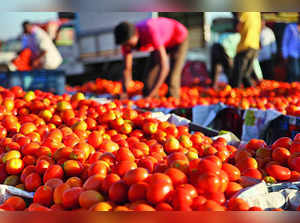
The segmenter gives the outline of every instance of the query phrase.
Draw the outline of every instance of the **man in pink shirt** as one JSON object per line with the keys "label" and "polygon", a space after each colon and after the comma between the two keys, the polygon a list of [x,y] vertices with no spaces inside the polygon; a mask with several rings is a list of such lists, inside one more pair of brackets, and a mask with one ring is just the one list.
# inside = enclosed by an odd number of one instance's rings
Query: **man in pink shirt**
{"label": "man in pink shirt", "polygon": [[124,56],[125,64],[123,85],[126,93],[129,85],[129,84],[132,79],[132,63],[133,59],[132,54],[132,50],[143,51],[151,51],[151,56],[149,66],[144,79],[144,96],[149,97],[154,97],[158,96],[158,91],[162,84],[167,81],[169,89],[168,96],[172,96],[178,98],[180,97],[180,91],[181,75],[185,60],[186,53],[188,49],[188,31],[183,25],[175,20],[167,18],[160,17],[145,20],[135,25],[127,22],[122,22],[116,27],[114,31],[116,43],[122,45],[122,52]]}

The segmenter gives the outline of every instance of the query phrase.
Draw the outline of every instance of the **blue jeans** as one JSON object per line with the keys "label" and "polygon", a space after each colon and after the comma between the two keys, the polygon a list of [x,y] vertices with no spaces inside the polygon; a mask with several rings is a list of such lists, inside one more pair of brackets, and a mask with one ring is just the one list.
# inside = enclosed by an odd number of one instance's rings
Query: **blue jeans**
{"label": "blue jeans", "polygon": [[288,60],[288,81],[291,82],[300,81],[300,58],[294,58],[290,57]]}

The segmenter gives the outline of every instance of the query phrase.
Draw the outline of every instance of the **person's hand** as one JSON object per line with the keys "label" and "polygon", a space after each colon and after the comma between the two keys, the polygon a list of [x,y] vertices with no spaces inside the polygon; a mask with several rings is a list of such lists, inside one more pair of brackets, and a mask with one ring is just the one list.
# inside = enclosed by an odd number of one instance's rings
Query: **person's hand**
{"label": "person's hand", "polygon": [[41,61],[39,59],[35,59],[32,63],[32,68],[35,69],[39,69],[41,64]]}

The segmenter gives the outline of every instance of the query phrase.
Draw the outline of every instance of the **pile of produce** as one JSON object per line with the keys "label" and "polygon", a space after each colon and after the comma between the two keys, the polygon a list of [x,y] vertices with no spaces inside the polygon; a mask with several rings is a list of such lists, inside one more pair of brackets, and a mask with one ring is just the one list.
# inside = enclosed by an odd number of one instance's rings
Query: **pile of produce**
{"label": "pile of produce", "polygon": [[270,146],[261,140],[252,140],[242,149],[229,145],[222,137],[214,140],[198,132],[191,134],[185,126],[177,127],[173,124],[152,118],[151,113],[143,113],[124,107],[117,101],[101,105],[94,101],[85,99],[83,93],[59,96],[40,91],[24,92],[19,86],[8,89],[0,88],[0,183],[8,185],[34,193],[33,200],[26,200],[16,196],[11,197],[0,206],[1,210],[52,211],[56,210],[129,211],[213,210],[217,211],[232,210],[262,210],[258,207],[250,207],[244,200],[234,197],[240,190],[263,179],[268,182],[295,181],[300,179],[300,134],[293,140],[283,137]]}
{"label": "pile of produce", "polygon": [[[160,98],[142,99],[134,102],[129,100],[124,101],[125,104],[131,104],[135,103],[139,108],[150,109],[162,107],[167,108],[189,108],[198,105],[210,105],[220,103],[220,102],[230,106],[243,109],[256,108],[263,110],[274,109],[284,114],[296,116],[300,116],[300,83],[289,83],[265,80],[254,87],[248,88],[239,88],[233,89],[228,85],[223,86],[220,90],[215,90],[211,88],[197,87],[198,86],[188,87],[185,86],[181,88],[181,98],[177,99],[170,97],[165,97],[168,89],[167,85],[163,85],[159,92]],[[84,92],[103,94],[108,93],[116,96],[122,92],[121,82],[115,82],[102,79],[97,79],[96,82],[90,82],[80,87],[79,86],[72,88],[68,87],[68,90],[74,90]],[[129,91],[130,96],[138,95],[142,94],[143,82],[133,81],[130,86]]]}
{"label": "pile of produce", "polygon": [[[116,95],[120,95],[122,92],[122,83],[118,81],[112,81],[100,78],[97,78],[96,81],[91,81],[84,84],[80,86],[76,86],[72,87],[71,86],[67,86],[66,90],[70,92],[74,91],[86,93],[101,94],[110,94],[114,96]],[[128,95],[130,96],[141,95],[143,90],[144,86],[143,82],[137,81],[131,81],[128,90]],[[160,89],[159,94],[160,96],[164,96],[167,94],[168,86],[164,83]]]}

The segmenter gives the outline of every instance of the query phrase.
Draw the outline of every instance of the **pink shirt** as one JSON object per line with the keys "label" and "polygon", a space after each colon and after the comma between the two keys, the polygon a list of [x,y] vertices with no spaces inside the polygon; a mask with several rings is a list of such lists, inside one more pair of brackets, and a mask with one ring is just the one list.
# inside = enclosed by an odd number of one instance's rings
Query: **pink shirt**
{"label": "pink shirt", "polygon": [[[166,48],[170,48],[177,45],[181,43],[186,39],[188,32],[185,26],[173,19],[161,17],[157,18],[153,18],[145,20],[141,22],[136,25],[138,31],[139,37],[139,46],[138,51],[152,51],[157,49],[163,46]],[[123,55],[128,53],[132,50],[128,50],[123,47],[122,48]]]}

